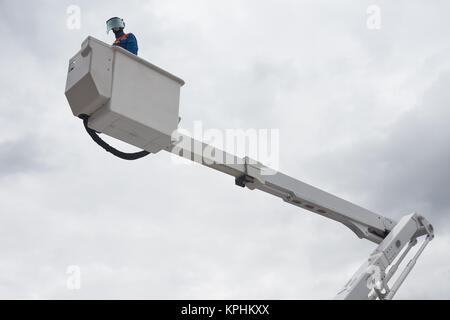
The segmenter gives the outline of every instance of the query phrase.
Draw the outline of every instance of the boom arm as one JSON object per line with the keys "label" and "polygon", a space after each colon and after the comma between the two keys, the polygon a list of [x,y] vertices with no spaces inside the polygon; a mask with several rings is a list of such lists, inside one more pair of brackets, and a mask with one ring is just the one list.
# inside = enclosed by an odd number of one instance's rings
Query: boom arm
{"label": "boom arm", "polygon": [[[425,247],[433,238],[433,228],[423,217],[413,214],[404,217],[398,223],[281,173],[276,172],[249,158],[240,158],[180,134],[177,130],[179,121],[179,105],[180,89],[184,84],[183,80],[117,46],[113,47],[92,37],[88,37],[81,45],[81,49],[69,62],[65,94],[74,115],[83,119],[86,128],[93,139],[108,151],[127,160],[136,159],[148,153],[155,153],[165,150],[233,176],[237,185],[251,189],[257,189],[276,196],[289,203],[342,223],[353,231],[358,237],[367,239],[379,245],[378,247],[339,294],[337,298],[350,299],[366,299],[370,298],[391,299],[412,268]],[[145,150],[136,154],[126,154],[114,149],[98,138],[97,132],[105,134]],[[414,257],[401,274],[390,290],[387,285],[410,249],[416,244],[417,238],[426,234],[426,239]],[[393,263],[400,253],[400,257]]]}
{"label": "boom arm", "polygon": [[[428,244],[434,237],[433,228],[425,218],[414,213],[403,217],[395,227],[370,256],[368,260],[362,265],[346,285],[344,289],[337,294],[336,299],[392,299],[395,294],[407,276],[414,266],[418,258]],[[399,266],[409,252],[417,243],[417,238],[425,234],[425,239],[417,252],[394,283],[390,290],[388,283],[397,271]],[[397,258],[401,251],[403,253]]]}
{"label": "boom arm", "polygon": [[170,152],[228,174],[234,177],[236,185],[243,187],[247,187],[252,190],[257,189],[274,195],[291,204],[305,209],[342,223],[351,229],[358,237],[367,239],[376,243],[380,243],[392,229],[396,225],[393,221],[307,184],[281,173],[276,172],[252,159],[238,157],[212,147],[209,145],[180,134],[176,145],[165,149]]}
{"label": "boom arm", "polygon": [[[367,239],[379,245],[369,258],[358,270],[342,291],[337,294],[336,299],[392,299],[395,294],[415,264],[418,258],[428,244],[434,237],[433,228],[426,219],[415,213],[405,216],[396,224],[391,220],[281,173],[272,171],[268,168],[257,162],[248,158],[240,158],[183,135],[178,135],[177,144],[165,149],[173,153],[235,177],[236,185],[254,190],[258,189],[276,196],[289,203],[342,223],[351,229],[358,237]],[[388,283],[397,271],[399,266],[413,246],[415,246],[418,238],[425,235],[426,237],[420,248],[390,289]]]}

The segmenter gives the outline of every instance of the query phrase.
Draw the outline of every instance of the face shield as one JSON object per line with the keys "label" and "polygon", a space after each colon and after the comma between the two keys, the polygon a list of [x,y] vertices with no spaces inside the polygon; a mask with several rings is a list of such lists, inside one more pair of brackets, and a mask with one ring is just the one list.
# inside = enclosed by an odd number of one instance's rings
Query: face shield
{"label": "face shield", "polygon": [[116,17],[110,19],[106,22],[107,28],[107,33],[108,35],[109,31],[114,29],[115,28],[123,28],[125,27],[125,23],[124,23],[123,19]]}

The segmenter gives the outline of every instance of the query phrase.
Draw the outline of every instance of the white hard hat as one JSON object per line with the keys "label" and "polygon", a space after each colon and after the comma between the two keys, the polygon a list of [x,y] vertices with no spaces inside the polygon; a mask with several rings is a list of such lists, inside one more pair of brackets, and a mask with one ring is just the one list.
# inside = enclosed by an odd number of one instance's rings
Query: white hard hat
{"label": "white hard hat", "polygon": [[122,19],[118,17],[113,17],[106,21],[107,29],[107,33],[108,35],[109,31],[115,28],[123,28],[125,27],[125,23],[124,23],[123,19]]}

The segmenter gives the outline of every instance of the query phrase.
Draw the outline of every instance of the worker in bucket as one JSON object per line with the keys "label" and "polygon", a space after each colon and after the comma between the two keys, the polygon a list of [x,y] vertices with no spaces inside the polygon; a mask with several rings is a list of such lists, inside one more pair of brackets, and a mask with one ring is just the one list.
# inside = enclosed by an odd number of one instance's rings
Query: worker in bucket
{"label": "worker in bucket", "polygon": [[125,24],[123,19],[117,17],[113,17],[106,22],[107,28],[107,35],[111,29],[114,32],[116,39],[112,46],[119,46],[123,48],[136,55],[138,51],[138,47],[136,37],[131,33],[124,33]]}

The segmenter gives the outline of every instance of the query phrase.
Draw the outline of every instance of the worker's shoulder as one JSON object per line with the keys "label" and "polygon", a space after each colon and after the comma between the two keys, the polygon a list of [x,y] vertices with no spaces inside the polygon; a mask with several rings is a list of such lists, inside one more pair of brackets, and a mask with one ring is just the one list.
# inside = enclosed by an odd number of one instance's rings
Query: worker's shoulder
{"label": "worker's shoulder", "polygon": [[135,35],[132,33],[128,33],[127,36],[127,38],[132,38],[136,39]]}

